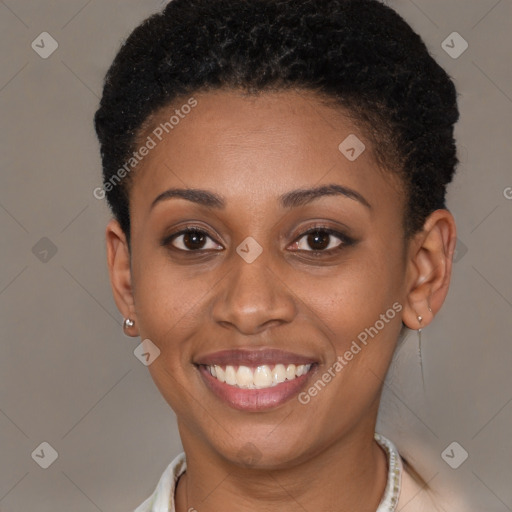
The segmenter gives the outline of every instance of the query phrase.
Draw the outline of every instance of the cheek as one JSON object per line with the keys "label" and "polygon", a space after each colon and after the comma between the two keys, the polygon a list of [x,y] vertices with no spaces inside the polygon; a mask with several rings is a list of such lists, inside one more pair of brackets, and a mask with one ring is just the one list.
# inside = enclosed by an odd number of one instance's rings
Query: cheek
{"label": "cheek", "polygon": [[[341,343],[349,337],[355,337],[366,328],[371,326],[397,302],[401,299],[400,286],[403,279],[401,268],[396,262],[396,255],[379,256],[369,252],[365,253],[361,252],[342,266],[330,276],[315,282],[315,286],[309,285],[311,290],[310,303],[336,334],[343,334],[337,338]],[[394,309],[387,315],[393,321],[397,315]]]}
{"label": "cheek", "polygon": [[146,254],[139,259],[143,264],[133,266],[135,287],[134,296],[141,335],[152,340],[161,350],[165,355],[177,360],[182,350],[175,350],[180,342],[184,343],[193,330],[202,322],[198,321],[203,317],[200,310],[205,301],[210,297],[220,276],[213,272],[192,273],[190,269],[183,266],[173,264],[164,256]]}
{"label": "cheek", "polygon": [[190,379],[195,377],[195,371],[190,363],[192,347],[191,339],[199,332],[205,320],[204,312],[201,308],[211,295],[217,280],[216,276],[206,273],[200,276],[193,276],[181,266],[169,264],[165,257],[151,257],[149,254],[139,260],[145,263],[139,266],[134,265],[134,280],[136,284],[134,294],[141,339],[149,338],[160,350],[160,354],[148,368],[154,382],[158,389],[171,408],[185,421],[192,421],[193,414],[201,397],[195,395]]}
{"label": "cheek", "polygon": [[[326,326],[330,343],[329,358],[303,397],[312,408],[313,416],[320,417],[328,403],[333,435],[337,434],[339,426],[363,417],[373,407],[386,375],[401,328],[401,308],[399,288],[400,268],[391,258],[385,260],[367,255],[349,262],[332,277],[324,279],[314,287],[308,303],[319,320],[319,327]],[[325,386],[317,381],[324,379],[329,383]]]}
{"label": "cheek", "polygon": [[372,402],[384,380],[392,357],[401,328],[401,312],[402,308],[400,290],[402,268],[397,254],[384,255],[375,251],[362,251],[343,266],[331,278],[323,280],[321,285],[311,289],[316,290],[309,303],[328,329],[331,347],[328,361],[319,378],[326,372],[336,376],[325,398],[330,402],[341,405],[346,411],[351,410],[354,417],[361,413],[361,409]]}

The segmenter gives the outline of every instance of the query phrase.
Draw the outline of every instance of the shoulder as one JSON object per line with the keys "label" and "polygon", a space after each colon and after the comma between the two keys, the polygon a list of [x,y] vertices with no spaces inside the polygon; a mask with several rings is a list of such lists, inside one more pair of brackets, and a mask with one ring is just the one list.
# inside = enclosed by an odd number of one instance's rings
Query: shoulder
{"label": "shoulder", "polygon": [[402,474],[401,489],[397,510],[401,512],[441,512],[445,510],[435,503],[434,498],[426,485],[421,483],[410,469],[407,463],[404,462]]}
{"label": "shoulder", "polygon": [[448,494],[444,493],[442,497],[437,491],[430,488],[402,457],[403,470],[402,471],[402,487],[396,511],[399,512],[471,512],[475,510],[473,506],[465,496],[455,491]]}

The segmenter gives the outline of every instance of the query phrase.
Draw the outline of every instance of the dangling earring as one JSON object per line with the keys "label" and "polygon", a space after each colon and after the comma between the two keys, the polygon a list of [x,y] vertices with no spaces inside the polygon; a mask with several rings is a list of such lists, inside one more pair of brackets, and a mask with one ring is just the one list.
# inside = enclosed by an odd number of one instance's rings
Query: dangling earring
{"label": "dangling earring", "polygon": [[[422,361],[422,348],[421,343],[422,339],[421,338],[421,334],[422,330],[421,325],[423,319],[422,316],[418,316],[417,318],[420,325],[420,327],[417,331],[418,333],[419,353],[420,365],[421,369],[421,373],[423,389],[425,392],[425,385],[423,368]],[[430,306],[429,309],[430,311]]]}
{"label": "dangling earring", "polygon": [[128,318],[126,318],[123,323],[123,328],[125,329],[130,328],[134,326],[134,321],[132,319]]}

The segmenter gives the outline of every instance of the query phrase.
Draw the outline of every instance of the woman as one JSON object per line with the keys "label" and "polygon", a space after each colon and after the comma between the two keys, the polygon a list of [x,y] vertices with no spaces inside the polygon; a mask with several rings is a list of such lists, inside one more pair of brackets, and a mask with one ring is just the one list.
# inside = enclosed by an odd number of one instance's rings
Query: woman
{"label": "woman", "polygon": [[158,388],[176,414],[184,451],[169,464],[154,492],[135,512],[240,510],[370,512],[443,510],[389,440],[374,432],[384,379],[403,327],[420,330],[432,322],[448,293],[456,235],[455,222],[444,201],[457,161],[452,129],[458,117],[454,84],[430,56],[419,36],[392,10],[375,0],[174,0],[135,29],[117,55],[107,75],[101,105],[95,117],[104,170],[104,190],[114,215],[106,230],[109,271],[116,304],[125,318],[125,333],[143,339],[141,354]]}

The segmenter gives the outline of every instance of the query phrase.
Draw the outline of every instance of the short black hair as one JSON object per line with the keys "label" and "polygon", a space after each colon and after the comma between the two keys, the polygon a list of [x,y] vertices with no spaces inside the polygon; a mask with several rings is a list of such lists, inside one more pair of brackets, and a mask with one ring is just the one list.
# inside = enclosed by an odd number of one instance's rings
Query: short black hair
{"label": "short black hair", "polygon": [[[104,185],[110,182],[134,152],[140,130],[152,115],[178,98],[201,91],[224,89],[238,89],[250,94],[291,89],[313,91],[339,105],[364,128],[376,154],[387,170],[399,174],[407,196],[403,230],[407,236],[421,230],[427,216],[438,208],[445,208],[446,185],[452,180],[457,162],[454,126],[459,117],[455,86],[448,75],[431,56],[422,40],[396,12],[377,0],[171,0],[162,11],[149,17],[133,30],[118,52],[105,78],[103,93],[94,121],[101,149]],[[129,190],[129,175],[117,186],[108,186],[106,197],[113,213],[130,241]]]}

